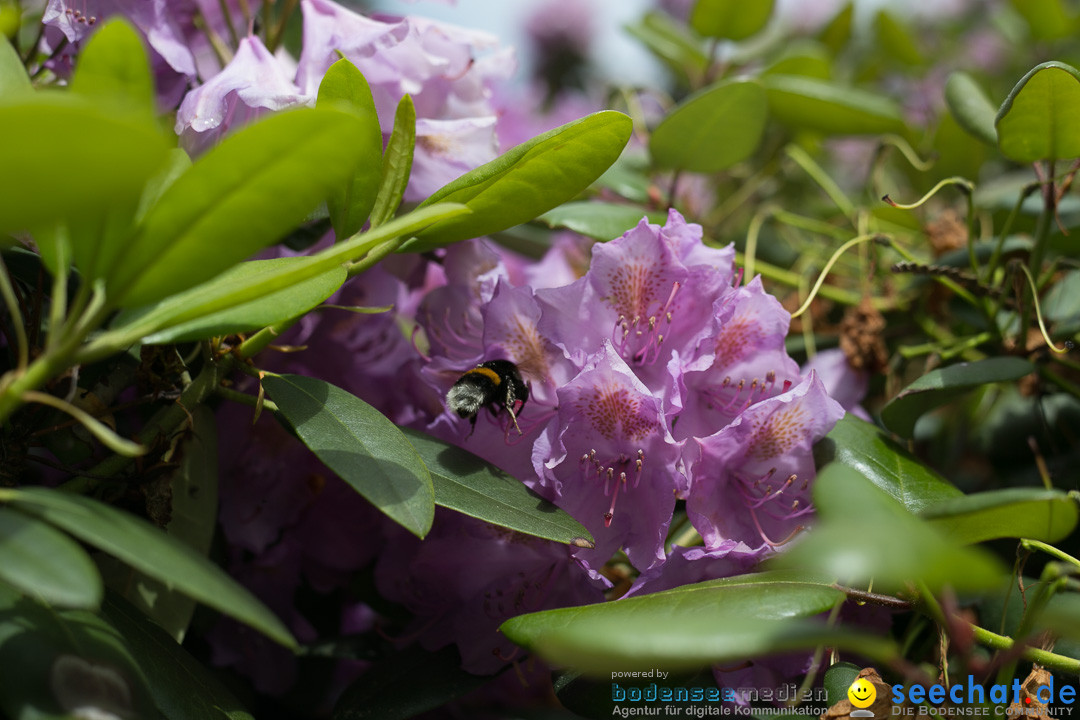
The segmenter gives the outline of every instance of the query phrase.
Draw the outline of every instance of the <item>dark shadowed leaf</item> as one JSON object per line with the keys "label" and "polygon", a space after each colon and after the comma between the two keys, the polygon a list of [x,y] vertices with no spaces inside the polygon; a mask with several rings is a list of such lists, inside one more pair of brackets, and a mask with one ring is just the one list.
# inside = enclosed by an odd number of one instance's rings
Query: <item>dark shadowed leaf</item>
{"label": "dark shadowed leaf", "polygon": [[1034,366],[1026,360],[1014,357],[999,357],[967,363],[960,363],[928,372],[905,388],[884,407],[880,418],[885,427],[903,437],[911,438],[917,419],[925,413],[943,405],[955,398],[985,384],[1017,380],[1035,370]]}
{"label": "dark shadowed leaf", "polygon": [[253,717],[211,671],[195,659],[161,628],[125,600],[110,593],[103,604],[102,611],[106,619],[120,632],[131,655],[145,674],[147,686],[156,706],[170,719],[200,718],[207,720],[249,720]]}
{"label": "dark shadowed leaf", "polygon": [[477,237],[504,230],[527,221],[573,198],[588,187],[618,158],[632,131],[632,122],[628,116],[614,111],[601,111],[554,129],[513,148],[494,160],[462,176],[434,193],[420,207],[440,202],[463,203],[473,213],[439,223],[417,234],[401,250],[418,252],[465,239]]}
{"label": "dark shadowed leaf", "polygon": [[487,522],[527,534],[564,543],[586,540],[591,543],[593,539],[588,530],[569,515],[525,486],[521,481],[464,449],[449,444],[414,430],[405,429],[404,433],[431,472],[434,489],[435,504]]}
{"label": "dark shadowed leaf", "polygon": [[440,706],[451,700],[462,696],[488,683],[493,678],[469,674],[461,669],[461,660],[453,644],[433,653],[415,645],[377,664],[345,690],[334,709],[333,720],[404,720]]}
{"label": "dark shadowed leaf", "polygon": [[130,514],[86,497],[44,488],[27,487],[17,490],[6,490],[2,493],[17,509],[32,514],[127,563],[137,570],[166,583],[201,602],[258,630],[271,639],[287,647],[295,647],[295,642],[283,623],[245,588],[232,579],[216,564],[147,522]]}
{"label": "dark shadowed leaf", "polygon": [[37,598],[54,606],[90,609],[96,609],[102,599],[103,587],[97,568],[83,549],[66,535],[37,519],[0,506],[0,579],[25,594]]}
{"label": "dark shadowed leaf", "polygon": [[401,430],[374,408],[338,387],[317,379],[294,375],[264,377],[264,387],[303,442],[332,470],[385,514],[419,537],[423,537],[430,530],[434,514],[434,493],[430,475],[422,460]]}
{"label": "dark shadowed leaf", "polygon": [[102,617],[87,610],[63,610],[44,605],[29,597],[21,596],[4,583],[0,583],[0,690],[0,715],[15,720],[71,720],[76,709],[94,709],[96,714],[81,714],[77,717],[126,718],[158,718],[140,665],[130,652],[122,635]]}

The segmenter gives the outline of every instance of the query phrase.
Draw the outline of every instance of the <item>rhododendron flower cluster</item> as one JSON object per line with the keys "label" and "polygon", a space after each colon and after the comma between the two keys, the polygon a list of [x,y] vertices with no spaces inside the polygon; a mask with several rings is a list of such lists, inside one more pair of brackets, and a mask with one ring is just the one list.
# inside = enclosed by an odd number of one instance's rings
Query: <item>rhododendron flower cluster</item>
{"label": "rhododendron flower cluster", "polygon": [[[457,641],[467,670],[492,673],[512,656],[513,647],[496,629],[503,620],[526,611],[599,600],[610,583],[608,562],[619,551],[641,572],[634,593],[746,571],[806,527],[813,511],[808,494],[814,471],[810,449],[844,413],[813,372],[803,376],[782,346],[790,316],[756,279],[746,284],[733,266],[733,249],[706,246],[700,229],[673,210],[662,227],[643,220],[620,238],[593,246],[591,265],[583,277],[549,288],[516,257],[479,240],[449,247],[436,262],[399,264],[397,278],[381,269],[361,277],[345,292],[349,302],[396,302],[395,314],[341,318],[325,315],[306,324],[297,339],[308,351],[282,357],[283,369],[320,375],[340,359],[354,366],[344,375],[347,388],[397,420],[464,447],[509,472],[583,523],[595,538],[595,546],[569,547],[521,536],[452,514],[439,515],[434,533],[421,542],[394,527],[378,572],[380,591],[414,611],[423,644],[432,649]],[[475,427],[444,407],[444,394],[463,372],[492,358],[513,361],[530,387],[530,399],[513,424],[507,413],[480,412]],[[672,519],[680,506],[704,543],[696,548],[664,548]],[[542,266],[566,267],[561,248],[552,250]]]}

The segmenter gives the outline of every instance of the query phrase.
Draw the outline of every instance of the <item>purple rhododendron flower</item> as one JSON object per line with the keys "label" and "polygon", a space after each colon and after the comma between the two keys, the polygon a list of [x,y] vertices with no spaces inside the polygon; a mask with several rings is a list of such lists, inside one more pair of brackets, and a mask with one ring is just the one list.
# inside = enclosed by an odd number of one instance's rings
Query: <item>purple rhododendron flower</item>
{"label": "purple rhododendron flower", "polygon": [[176,119],[175,130],[187,150],[193,154],[204,151],[232,128],[241,126],[270,111],[280,110],[308,102],[298,87],[291,82],[287,70],[265,47],[257,37],[250,36],[242,39],[232,60],[225,68],[206,83],[187,94],[180,106]]}
{"label": "purple rhododendron flower", "polygon": [[695,440],[701,454],[690,466],[690,488],[686,511],[708,547],[718,547],[725,541],[736,540],[754,547],[773,547],[784,542],[805,525],[805,517],[813,511],[809,501],[809,481],[814,475],[812,444],[823,437],[845,413],[839,404],[828,396],[820,380],[812,374],[786,393],[753,404],[713,435]]}

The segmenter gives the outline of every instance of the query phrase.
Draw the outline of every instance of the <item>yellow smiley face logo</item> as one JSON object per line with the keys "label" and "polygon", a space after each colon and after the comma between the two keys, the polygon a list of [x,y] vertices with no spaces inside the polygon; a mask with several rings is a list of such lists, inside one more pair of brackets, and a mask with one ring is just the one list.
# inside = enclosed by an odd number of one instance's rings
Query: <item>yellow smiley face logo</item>
{"label": "yellow smiley face logo", "polygon": [[848,698],[852,705],[857,708],[867,708],[876,700],[876,690],[872,683],[863,678],[858,678],[852,683],[847,692]]}

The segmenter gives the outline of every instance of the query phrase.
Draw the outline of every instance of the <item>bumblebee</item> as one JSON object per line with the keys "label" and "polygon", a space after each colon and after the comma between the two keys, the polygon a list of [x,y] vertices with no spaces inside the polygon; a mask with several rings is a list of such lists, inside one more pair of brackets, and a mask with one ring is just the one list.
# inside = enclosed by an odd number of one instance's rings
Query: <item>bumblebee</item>
{"label": "bumblebee", "polygon": [[517,414],[523,410],[529,395],[529,391],[517,367],[512,362],[505,360],[492,360],[483,363],[463,373],[450,389],[446,395],[447,407],[461,417],[469,419],[474,431],[478,412],[486,406],[495,416],[504,408],[509,414],[514,428],[522,434],[517,422]]}

